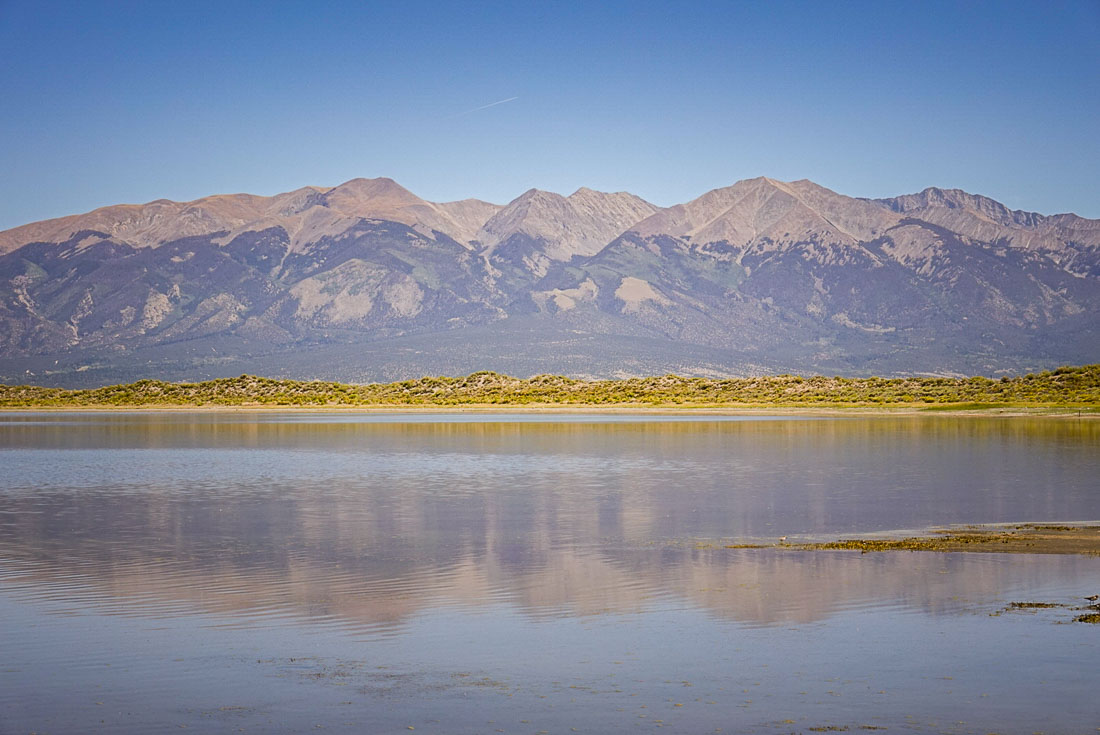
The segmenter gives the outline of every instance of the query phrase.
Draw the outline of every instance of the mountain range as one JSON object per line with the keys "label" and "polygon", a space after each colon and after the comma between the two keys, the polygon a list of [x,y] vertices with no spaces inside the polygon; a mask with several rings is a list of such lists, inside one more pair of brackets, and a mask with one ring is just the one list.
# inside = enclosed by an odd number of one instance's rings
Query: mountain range
{"label": "mountain range", "polygon": [[332,188],[307,187],[269,197],[241,194],[116,206],[0,231],[0,382],[84,386],[144,378],[201,379],[251,372],[274,376],[368,382],[489,369],[521,376],[550,372],[593,377],[670,373],[723,376],[784,372],[856,375],[999,374],[1100,360],[1100,220],[1011,210],[992,199],[948,188],[882,199],[852,198],[807,181],[782,182],[762,177],[737,182],[676,206],[660,207],[630,193],[606,193],[583,188],[567,196],[531,189],[504,206],[473,199],[443,203],[427,202],[388,178],[356,179]]}

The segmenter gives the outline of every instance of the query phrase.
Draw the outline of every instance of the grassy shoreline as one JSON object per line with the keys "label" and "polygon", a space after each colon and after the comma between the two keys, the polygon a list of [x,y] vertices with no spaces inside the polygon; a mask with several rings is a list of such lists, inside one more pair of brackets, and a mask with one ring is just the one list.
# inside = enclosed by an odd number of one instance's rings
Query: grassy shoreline
{"label": "grassy shoreline", "polygon": [[358,385],[319,381],[280,380],[246,375],[197,383],[170,383],[153,380],[82,390],[0,385],[0,409],[212,409],[320,409],[468,411],[590,411],[594,409],[629,412],[803,412],[848,413],[860,410],[876,413],[934,413],[1095,415],[1100,412],[1100,365],[1087,365],[1010,378],[852,378],[785,375],[737,379],[687,378],[675,376],[605,380],[584,380],[548,375],[519,379],[486,371],[459,378],[433,377],[383,384]]}

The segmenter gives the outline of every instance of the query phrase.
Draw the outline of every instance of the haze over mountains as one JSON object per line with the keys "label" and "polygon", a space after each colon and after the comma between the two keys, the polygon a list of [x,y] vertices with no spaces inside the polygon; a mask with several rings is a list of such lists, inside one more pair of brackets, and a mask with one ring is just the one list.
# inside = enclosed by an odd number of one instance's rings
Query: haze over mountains
{"label": "haze over mountains", "polygon": [[119,205],[0,232],[0,380],[76,386],[143,378],[196,379],[249,372],[277,376],[365,381],[494,370],[523,376],[541,373],[604,376],[668,373],[730,375],[778,372],[845,374],[993,374],[1100,361],[1100,220],[1014,211],[984,196],[937,189],[875,201],[844,196],[807,181],[746,180],[665,209],[627,193],[605,193],[583,188],[567,196],[532,189],[504,206],[472,199],[445,203],[426,202],[388,178],[352,180],[334,188],[307,187],[275,196],[221,195],[184,203],[159,200],[143,205]]}

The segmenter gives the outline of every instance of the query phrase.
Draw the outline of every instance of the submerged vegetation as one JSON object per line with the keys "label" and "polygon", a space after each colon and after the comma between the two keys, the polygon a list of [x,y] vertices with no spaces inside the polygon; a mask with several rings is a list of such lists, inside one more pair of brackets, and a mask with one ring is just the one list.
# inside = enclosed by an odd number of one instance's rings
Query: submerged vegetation
{"label": "submerged vegetation", "polygon": [[931,410],[979,410],[1012,407],[1063,407],[1079,409],[1100,409],[1100,365],[1087,365],[1009,378],[880,378],[802,377],[790,375],[732,379],[696,378],[674,376],[601,380],[586,380],[548,375],[519,379],[491,372],[477,372],[465,377],[430,377],[390,383],[358,385],[319,381],[280,380],[246,375],[197,383],[170,383],[153,380],[82,390],[0,385],[0,407],[170,407],[221,406],[362,407],[547,406],[701,407],[922,407]]}

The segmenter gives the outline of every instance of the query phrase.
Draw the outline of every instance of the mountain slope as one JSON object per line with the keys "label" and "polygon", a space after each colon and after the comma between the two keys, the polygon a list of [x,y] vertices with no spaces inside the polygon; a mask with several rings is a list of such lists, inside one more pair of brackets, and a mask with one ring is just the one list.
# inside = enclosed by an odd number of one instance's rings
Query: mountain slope
{"label": "mountain slope", "polygon": [[100,233],[103,238],[137,247],[153,247],[185,237],[227,232],[261,231],[273,227],[282,227],[297,241],[306,241],[324,234],[338,234],[360,218],[380,219],[444,232],[462,242],[472,240],[478,229],[501,207],[474,199],[438,204],[421,199],[388,178],[366,179],[354,179],[332,188],[308,187],[269,197],[246,194],[218,195],[187,202],[159,200],[142,205],[119,205],[100,208],[89,213],[34,223],[0,233],[0,253],[8,252],[31,242],[67,243],[76,232]]}
{"label": "mountain slope", "polygon": [[690,202],[672,207],[641,222],[634,229],[642,235],[666,234],[705,243],[722,241],[740,245],[768,243],[778,244],[815,240],[846,243],[872,239],[901,218],[880,207],[841,196],[807,181],[785,183],[763,177],[739,182],[729,187],[713,190]]}
{"label": "mountain slope", "polygon": [[425,201],[389,179],[356,179],[332,188],[307,187],[271,197],[231,195],[107,208],[0,232],[0,379],[73,384],[157,375],[179,379],[246,372],[359,380],[488,369],[600,376],[660,372],[725,375],[780,371],[865,374],[1002,372],[1100,360],[1100,221],[1013,211],[985,197],[938,189],[882,200],[852,199],[807,181],[744,180],[664,210],[630,194],[580,190],[567,197],[532,189],[503,207],[472,199],[441,204]]}
{"label": "mountain slope", "polygon": [[927,188],[921,193],[873,201],[908,217],[930,223],[973,239],[988,242],[1002,241],[1013,247],[1042,251],[1069,271],[1082,275],[1100,276],[1095,267],[1100,247],[1100,221],[1085,219],[1072,214],[1062,214],[1049,216],[1009,209],[1002,204],[983,196],[969,194],[957,189]]}
{"label": "mountain slope", "polygon": [[613,239],[641,220],[657,211],[657,207],[629,193],[606,193],[582,188],[567,197],[550,192],[531,189],[494,214],[481,228],[477,237],[490,259],[504,268],[513,267],[540,275],[544,275],[552,261],[569,261],[572,257],[593,255]]}

